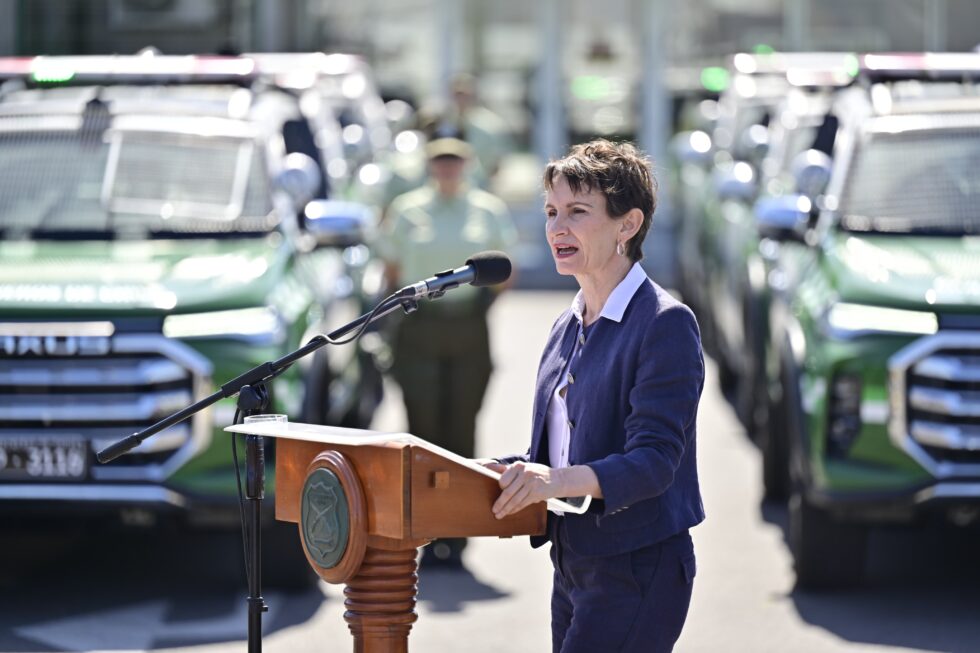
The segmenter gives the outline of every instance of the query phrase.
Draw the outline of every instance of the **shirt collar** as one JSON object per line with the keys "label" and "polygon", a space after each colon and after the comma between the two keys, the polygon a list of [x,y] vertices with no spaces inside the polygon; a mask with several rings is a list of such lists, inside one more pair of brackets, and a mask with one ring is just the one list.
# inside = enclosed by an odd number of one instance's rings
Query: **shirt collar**
{"label": "shirt collar", "polygon": [[[626,309],[637,291],[648,278],[641,265],[637,261],[632,267],[626,276],[612,291],[606,301],[599,316],[617,322],[621,322]],[[580,290],[572,301],[571,313],[582,323],[583,315],[585,307],[584,293]]]}

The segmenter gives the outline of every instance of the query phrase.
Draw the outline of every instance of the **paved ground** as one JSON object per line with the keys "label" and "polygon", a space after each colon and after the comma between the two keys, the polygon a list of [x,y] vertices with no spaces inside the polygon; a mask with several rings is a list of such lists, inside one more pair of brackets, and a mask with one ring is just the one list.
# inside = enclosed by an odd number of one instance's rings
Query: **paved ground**
{"label": "paved ground", "polygon": [[[691,612],[678,651],[704,653],[940,651],[980,652],[980,539],[953,532],[884,532],[873,536],[872,579],[863,589],[840,594],[795,593],[785,538],[785,510],[760,504],[759,458],[718,391],[712,365],[701,409],[699,442],[700,468],[708,520],[694,532],[700,565]],[[57,533],[53,536],[17,536],[0,542],[0,651],[138,651],[160,649],[199,653],[244,651],[245,623],[239,542],[234,538],[189,538],[179,534],[123,536],[118,534],[72,535]],[[412,651],[537,652],[548,650],[549,564],[545,550],[532,551],[524,540],[479,539],[467,550],[467,573],[426,572],[421,581],[418,622],[411,637]],[[479,448],[484,455],[525,449],[533,378],[540,349],[553,318],[572,298],[565,292],[513,292],[503,298],[494,313],[497,370],[481,420]],[[272,653],[351,651],[339,588],[325,585],[305,593],[268,592],[265,650]],[[404,417],[393,396],[378,416],[377,427],[401,429]]]}

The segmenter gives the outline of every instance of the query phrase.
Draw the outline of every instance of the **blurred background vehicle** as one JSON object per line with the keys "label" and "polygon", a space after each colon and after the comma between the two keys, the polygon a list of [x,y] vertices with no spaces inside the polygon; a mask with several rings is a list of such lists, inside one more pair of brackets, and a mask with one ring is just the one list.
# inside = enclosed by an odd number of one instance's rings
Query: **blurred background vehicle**
{"label": "blurred background vehicle", "polygon": [[[740,378],[733,398],[737,412],[763,453],[763,478],[766,497],[778,499],[784,498],[787,486],[785,470],[776,463],[772,450],[776,442],[770,438],[768,415],[769,407],[765,357],[766,345],[769,339],[770,279],[779,256],[779,240],[770,238],[758,230],[754,207],[746,206],[748,228],[743,234],[745,246],[737,271],[742,283],[741,330],[743,353],[739,360]],[[777,108],[769,128],[768,151],[760,169],[760,183],[755,206],[761,206],[769,198],[778,198],[775,202],[807,201],[816,202],[826,183],[827,168],[837,127],[836,119],[829,110],[833,95],[828,88],[791,89]]]}
{"label": "blurred background vehicle", "polygon": [[[250,53],[243,55],[255,62],[259,73],[272,79],[276,85],[283,88],[310,91],[307,96],[311,112],[320,117],[322,131],[317,134],[318,144],[330,153],[326,166],[328,175],[340,185],[339,194],[346,194],[351,180],[356,178],[363,166],[376,163],[387,155],[393,146],[391,129],[385,105],[379,93],[371,70],[361,58],[348,54],[314,52],[310,53]],[[333,150],[339,144],[340,151]]]}
{"label": "blurred background vehicle", "polygon": [[763,55],[734,55],[732,83],[720,98],[712,148],[714,153],[711,185],[698,194],[704,203],[696,218],[687,220],[686,228],[694,232],[700,246],[699,256],[682,259],[699,261],[700,276],[699,317],[719,366],[722,383],[731,394],[738,416],[754,435],[765,416],[757,413],[764,408],[764,378],[761,358],[766,332],[761,326],[766,310],[766,257],[771,255],[772,245],[760,240],[751,207],[758,197],[776,191],[777,177],[792,165],[798,143],[788,142],[786,126],[798,123],[792,133],[804,140],[808,134],[794,113],[782,107],[790,97],[797,113],[816,113],[819,120],[826,111],[827,96],[835,89],[852,82],[857,63],[855,55],[844,53],[776,53]]}
{"label": "blurred background vehicle", "polygon": [[711,135],[701,130],[675,136],[675,147],[686,162],[684,222],[680,238],[681,250],[679,278],[684,281],[682,292],[695,308],[706,340],[719,363],[723,385],[739,395],[734,398],[741,418],[749,425],[751,419],[753,356],[751,327],[757,310],[755,296],[764,283],[757,266],[759,240],[750,209],[761,187],[765,185],[763,162],[769,153],[770,126],[778,106],[792,89],[818,89],[848,83],[852,78],[845,68],[854,55],[829,53],[777,53],[757,55],[742,53],[733,56],[727,76],[730,81],[712,110],[716,112]]}
{"label": "blurred background vehicle", "polygon": [[[799,584],[804,587],[849,585],[861,581],[870,524],[922,522],[936,516],[961,526],[976,525],[978,515],[977,379],[978,325],[977,292],[980,282],[973,254],[975,235],[980,229],[976,208],[980,182],[980,108],[975,81],[980,74],[980,55],[865,55],[855,84],[836,93],[825,124],[835,126],[803,153],[805,165],[797,165],[795,189],[760,200],[757,211],[761,233],[780,244],[768,281],[772,292],[766,359],[770,397],[768,444],[763,447],[764,461],[776,481],[768,489],[789,491],[790,542]],[[801,122],[805,143],[814,131]]]}
{"label": "blurred background vehicle", "polygon": [[314,117],[317,129],[316,140],[325,159],[325,169],[333,187],[335,197],[348,199],[370,207],[380,220],[391,199],[422,184],[425,180],[424,135],[418,128],[414,107],[402,99],[382,100],[372,71],[361,57],[340,53],[250,53],[245,56],[254,61],[259,74],[279,87],[299,93],[307,112]]}
{"label": "blurred background vehicle", "polygon": [[[235,404],[231,399],[159,434],[109,465],[94,465],[93,452],[196,401],[249,368],[282,355],[360,314],[368,303],[371,257],[362,240],[374,217],[366,207],[332,200],[334,180],[326,174],[322,130],[315,129],[317,115],[295,94],[259,82],[252,59],[223,57],[160,56],[151,52],[138,56],[0,59],[0,73],[6,80],[0,93],[0,281],[0,361],[0,509],[5,513],[56,515],[60,519],[83,513],[145,527],[171,517],[182,523],[204,527],[236,525],[239,511],[228,437],[221,429],[232,422]],[[366,427],[380,398],[380,376],[364,346],[324,349],[274,380],[272,410],[304,422]],[[311,576],[291,529],[267,546],[271,581],[291,582]]]}

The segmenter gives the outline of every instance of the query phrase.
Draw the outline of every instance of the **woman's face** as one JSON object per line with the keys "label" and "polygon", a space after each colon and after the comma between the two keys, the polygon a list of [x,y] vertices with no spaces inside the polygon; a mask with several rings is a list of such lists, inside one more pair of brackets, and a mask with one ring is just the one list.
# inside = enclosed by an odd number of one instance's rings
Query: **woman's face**
{"label": "woman's face", "polygon": [[616,252],[618,239],[622,239],[622,221],[614,219],[608,214],[605,197],[596,190],[574,194],[564,176],[558,176],[546,194],[545,210],[546,220],[546,234],[558,273],[563,275],[594,276],[613,267],[611,263],[620,257]]}

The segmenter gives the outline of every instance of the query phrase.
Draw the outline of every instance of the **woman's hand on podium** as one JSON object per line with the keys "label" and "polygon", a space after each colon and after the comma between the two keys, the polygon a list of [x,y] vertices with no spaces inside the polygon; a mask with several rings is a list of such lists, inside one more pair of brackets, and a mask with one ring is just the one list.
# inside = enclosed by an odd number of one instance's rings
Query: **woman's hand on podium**
{"label": "woman's hand on podium", "polygon": [[521,462],[505,465],[492,461],[486,462],[478,461],[486,467],[501,474],[499,482],[502,491],[492,509],[496,518],[502,518],[520,511],[529,506],[552,498],[590,495],[598,499],[602,496],[597,477],[590,467],[582,465],[555,469],[542,464]]}

